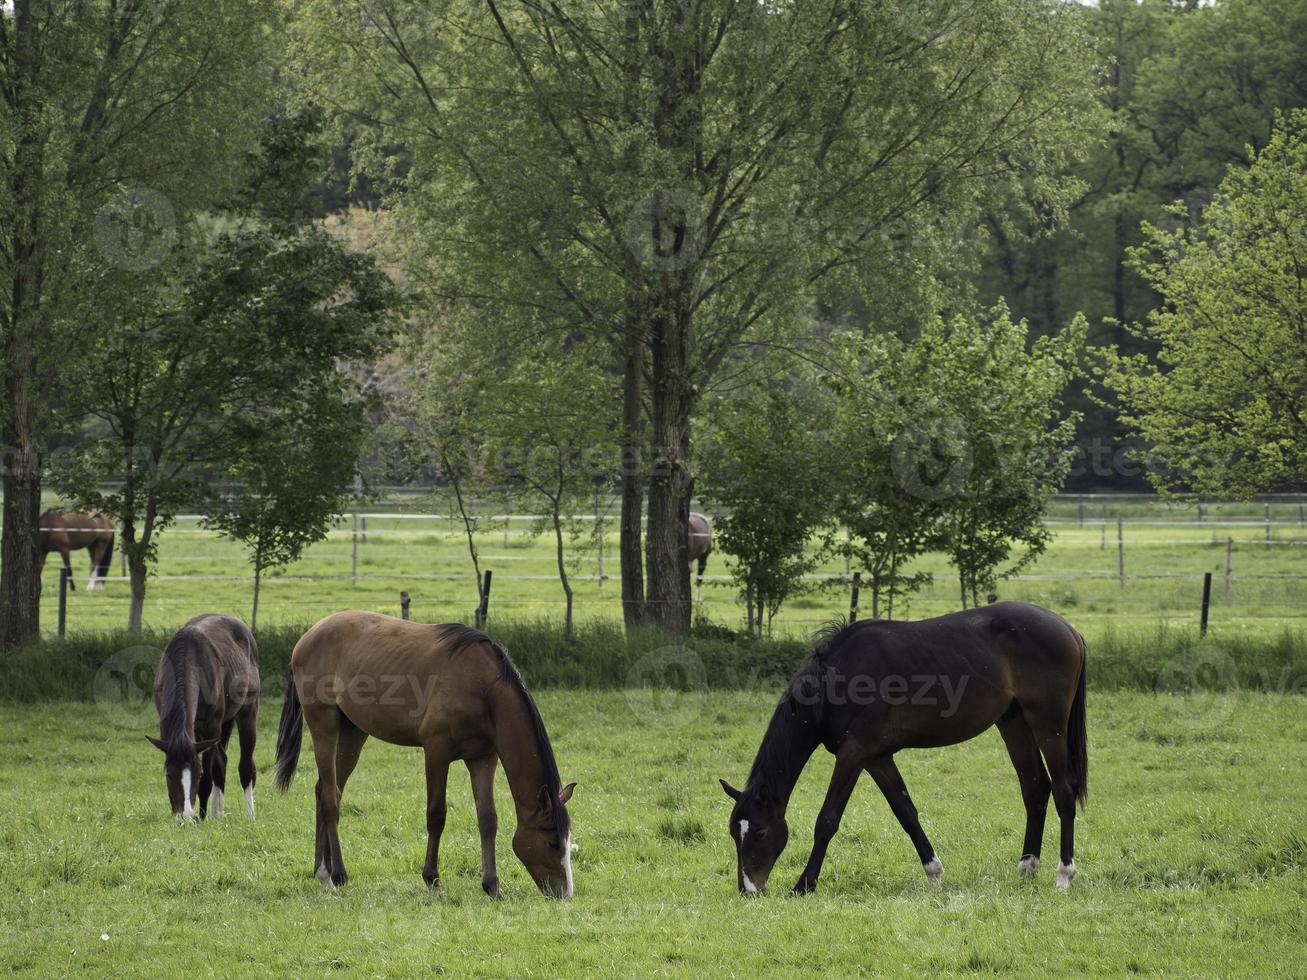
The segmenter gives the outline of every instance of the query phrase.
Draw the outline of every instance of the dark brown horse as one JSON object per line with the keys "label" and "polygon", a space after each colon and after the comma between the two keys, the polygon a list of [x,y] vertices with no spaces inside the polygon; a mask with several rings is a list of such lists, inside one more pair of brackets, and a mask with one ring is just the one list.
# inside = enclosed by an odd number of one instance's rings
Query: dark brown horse
{"label": "dark brown horse", "polygon": [[241,753],[239,773],[249,819],[254,819],[255,749],[260,680],[256,640],[243,622],[234,617],[208,613],[192,618],[168,643],[156,673],[155,700],[160,719],[160,738],[146,738],[165,755],[165,778],[172,812],[179,820],[194,821],[197,796],[199,817],[219,818],[223,813],[228,740],[233,727],[237,728]]}
{"label": "dark brown horse", "polygon": [[1057,888],[1066,889],[1074,876],[1074,822],[1076,801],[1083,803],[1087,786],[1085,646],[1082,637],[1061,617],[1031,604],[1005,602],[917,622],[864,621],[833,630],[819,643],[778,704],[743,791],[720,782],[735,804],[728,824],[737,852],[737,882],[743,894],[761,892],[789,837],[784,813],[799,775],[819,743],[835,756],[834,772],[816,823],[814,847],[793,892],[801,894],[815,890],[826,851],[862,771],[871,775],[913,843],[930,882],[938,885],[943,868],[924,832],[893,757],[899,749],[944,746],[968,740],[997,724],[1017,773],[1028,817],[1019,870],[1033,875],[1038,868],[1050,789],[1062,826]]}
{"label": "dark brown horse", "polygon": [[712,549],[712,532],[710,520],[702,513],[690,512],[688,522],[688,560],[692,563],[697,562],[697,599],[702,602],[702,585],[708,557]]}
{"label": "dark brown horse", "polygon": [[331,615],[311,628],[296,644],[278,738],[276,782],[285,791],[297,767],[304,720],[309,725],[317,767],[315,873],[324,886],[339,886],[348,881],[338,834],[341,796],[369,735],[394,744],[424,749],[429,843],[422,877],[430,887],[439,887],[438,848],[446,817],[446,786],[450,764],[463,759],[470,773],[481,841],[482,887],[489,896],[498,897],[495,845],[498,821],[492,792],[497,760],[502,760],[518,819],[512,847],[542,892],[551,897],[572,897],[571,826],[566,806],[575,784],[562,785],[545,727],[534,702],[505,651],[479,631],[458,624],[424,625],[367,612],[351,611]]}
{"label": "dark brown horse", "polygon": [[69,587],[75,589],[75,582],[71,575],[70,551],[85,549],[90,553],[91,573],[87,583],[88,591],[104,587],[104,578],[108,575],[114,547],[114,529],[109,517],[98,511],[82,513],[52,507],[39,517],[38,580],[42,572],[46,555],[56,551],[61,555],[63,564],[69,571]]}

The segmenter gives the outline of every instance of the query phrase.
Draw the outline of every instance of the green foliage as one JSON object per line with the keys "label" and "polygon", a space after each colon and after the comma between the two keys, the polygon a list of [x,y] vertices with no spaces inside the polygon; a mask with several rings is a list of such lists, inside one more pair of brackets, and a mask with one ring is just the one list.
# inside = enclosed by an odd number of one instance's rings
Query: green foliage
{"label": "green foliage", "polygon": [[1137,268],[1166,301],[1132,331],[1158,348],[1156,362],[1143,356],[1107,356],[1105,375],[1120,399],[1124,418],[1141,432],[1154,454],[1149,476],[1161,490],[1245,496],[1307,479],[1307,424],[1302,411],[1302,393],[1307,384],[1307,351],[1303,331],[1307,307],[1307,111],[1288,118],[1248,171],[1232,169],[1198,228],[1169,231],[1149,225],[1147,245],[1132,254]]}
{"label": "green foliage", "polygon": [[1027,349],[1028,325],[1015,321],[1001,304],[984,317],[929,320],[911,343],[884,336],[847,335],[839,339],[840,369],[833,377],[839,403],[835,416],[839,496],[836,515],[850,533],[845,549],[870,576],[874,615],[879,615],[882,596],[891,616],[895,598],[916,590],[928,580],[921,571],[905,573],[908,562],[930,550],[944,551],[958,572],[964,607],[993,588],[998,578],[1016,574],[1043,551],[1050,534],[1042,519],[1048,498],[1062,485],[1070,465],[1076,415],[1064,413],[1060,405],[1084,341],[1085,325],[1078,321],[1056,339],[1041,337]]}
{"label": "green foliage", "polygon": [[714,546],[731,556],[730,570],[740,584],[747,611],[748,631],[761,633],[787,599],[804,591],[803,577],[821,561],[822,554],[809,548],[811,537],[831,518],[831,445],[813,423],[833,411],[833,402],[812,369],[781,376],[780,372],[711,401],[705,412],[712,428],[704,449],[703,475],[696,487],[702,498],[720,508],[714,527]]}
{"label": "green foliage", "polygon": [[[52,476],[62,492],[82,506],[100,509],[115,518],[132,575],[134,605],[129,623],[139,627],[147,566],[155,559],[158,532],[183,508],[214,509],[216,526],[254,544],[256,569],[285,562],[323,531],[348,470],[351,483],[364,423],[356,380],[345,366],[377,357],[393,341],[398,293],[370,256],[352,254],[320,226],[295,221],[278,207],[267,224],[259,213],[199,214],[161,268],[114,279],[111,293],[96,298],[102,315],[89,358],[67,404],[68,419],[88,424],[83,439],[63,453]],[[256,190],[236,203],[255,201],[279,175],[286,127],[273,124],[248,186]],[[235,508],[210,490],[223,477],[250,484],[250,496]],[[277,495],[285,505],[294,497],[296,514],[274,531]]]}

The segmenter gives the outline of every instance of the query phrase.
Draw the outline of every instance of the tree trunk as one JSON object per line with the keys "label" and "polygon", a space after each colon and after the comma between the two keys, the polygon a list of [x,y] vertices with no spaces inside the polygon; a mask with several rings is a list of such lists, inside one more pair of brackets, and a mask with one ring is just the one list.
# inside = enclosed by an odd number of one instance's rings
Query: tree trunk
{"label": "tree trunk", "polygon": [[40,401],[38,370],[47,322],[42,300],[44,269],[41,204],[45,159],[38,84],[39,58],[35,2],[19,0],[14,9],[14,61],[8,95],[16,131],[13,172],[7,176],[13,225],[2,229],[11,262],[10,309],[0,311],[4,343],[4,425],[3,527],[0,531],[0,648],[12,649],[35,639],[39,633],[39,581],[36,575],[41,482]]}
{"label": "tree trunk", "polygon": [[560,500],[553,500],[552,515],[556,541],[556,558],[559,577],[565,596],[565,638],[569,641],[573,639],[573,591],[566,571],[563,530],[561,517]]}
{"label": "tree trunk", "polygon": [[3,481],[3,529],[0,544],[0,649],[11,650],[35,640],[39,634],[39,605],[40,583],[37,573],[39,540],[38,529],[40,506],[40,475],[39,456],[30,440],[12,440]]}
{"label": "tree trunk", "polygon": [[643,481],[645,476],[643,461],[644,429],[643,410],[643,377],[645,366],[644,346],[633,324],[628,327],[623,381],[624,393],[621,459],[621,499],[619,555],[624,622],[628,630],[641,626],[645,620],[645,607],[642,522],[644,499]]}
{"label": "tree trunk", "polygon": [[[128,628],[129,632],[138,633],[142,630],[143,613],[148,566],[137,545],[128,554],[128,565],[131,591]],[[124,540],[124,550],[127,551],[127,546]]]}
{"label": "tree trunk", "polygon": [[[653,391],[652,463],[649,496],[647,542],[649,619],[674,636],[684,636],[690,629],[692,605],[688,550],[688,523],[693,481],[690,465],[690,426],[691,394],[689,390],[686,351],[689,316],[679,310],[663,307],[654,315],[654,341],[652,345]],[[674,292],[666,298],[671,304],[683,298]]]}
{"label": "tree trunk", "polygon": [[262,563],[256,559],[254,566],[254,580],[252,606],[250,624],[251,631],[255,630],[257,625],[257,618],[261,581],[261,573]]}

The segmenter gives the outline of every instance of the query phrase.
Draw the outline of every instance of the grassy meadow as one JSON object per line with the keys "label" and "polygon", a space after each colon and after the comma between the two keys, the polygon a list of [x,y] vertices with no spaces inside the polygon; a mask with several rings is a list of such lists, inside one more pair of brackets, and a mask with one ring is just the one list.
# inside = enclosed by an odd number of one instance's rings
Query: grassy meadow
{"label": "grassy meadow", "polygon": [[261,713],[259,819],[251,825],[236,804],[219,823],[179,827],[168,815],[159,755],[141,737],[154,719],[147,703],[0,705],[0,973],[34,976],[155,976],[170,970],[195,976],[598,975],[1046,975],[1299,976],[1307,933],[1307,839],[1301,823],[1307,808],[1307,711],[1301,698],[1249,693],[1173,696],[1090,690],[1090,800],[1077,825],[1079,875],[1066,895],[1054,892],[1055,820],[1047,827],[1044,868],[1033,884],[1017,874],[1024,814],[1007,756],[993,731],[965,745],[900,755],[901,768],[945,867],[943,890],[929,889],[910,845],[869,779],[860,782],[816,895],[795,900],[783,894],[801,869],[830,762],[820,749],[794,794],[790,842],[766,896],[748,901],[736,896],[727,804],[715,778],[743,779],[776,692],[671,694],[545,691],[538,696],[565,778],[580,782],[574,802],[576,899],[567,903],[545,901],[511,854],[512,807],[499,775],[501,901],[483,897],[471,794],[462,772],[451,772],[450,815],[442,846],[443,891],[428,893],[419,875],[425,840],[420,753],[371,741],[345,796],[341,835],[352,881],[338,892],[325,892],[312,876],[312,761],[284,797],[270,787],[276,702]]}
{"label": "grassy meadow", "polygon": [[[1068,617],[1093,640],[1108,630],[1150,630],[1161,624],[1193,628],[1198,622],[1203,572],[1214,573],[1211,621],[1216,631],[1274,633],[1307,627],[1307,531],[1299,504],[1205,505],[1201,524],[1196,510],[1146,498],[1102,504],[1063,498],[1049,511],[1054,537],[1045,554],[1017,579],[1000,583],[1000,597],[1037,602]],[[471,620],[478,596],[466,541],[455,522],[443,517],[445,505],[426,496],[375,504],[366,521],[366,541],[357,540],[349,518],[294,565],[265,576],[259,609],[259,625],[303,625],[343,608],[365,608],[398,615],[401,591],[410,592],[413,617],[425,621]],[[198,611],[224,611],[249,616],[253,580],[241,547],[200,527],[195,520],[182,520],[161,535],[156,575],[148,585],[145,627],[170,630]],[[562,620],[563,596],[557,575],[552,534],[530,519],[504,520],[498,510],[481,518],[475,538],[482,568],[494,571],[490,613],[498,621]],[[592,534],[593,522],[578,522],[568,548],[578,621],[619,622],[621,615],[615,515],[610,514],[601,546]],[[849,608],[848,584],[835,581],[788,601],[772,625],[777,636],[802,637]],[[71,593],[68,602],[68,629],[98,632],[126,626],[129,586],[112,579],[103,591]],[[722,626],[743,629],[744,610],[723,554],[711,556],[698,615]],[[930,555],[919,564],[935,576],[932,584],[893,611],[896,618],[919,618],[959,608],[956,578],[943,555]],[[41,611],[43,632],[49,636],[57,625],[58,556],[46,566]],[[817,569],[819,575],[843,577],[849,570],[839,558]],[[79,584],[84,582],[90,564],[84,551],[73,556]],[[1117,516],[1122,516],[1126,585],[1120,582],[1121,549],[1117,540]],[[871,599],[864,589],[859,614],[871,615]],[[1227,598],[1225,576],[1228,555],[1232,572]]]}

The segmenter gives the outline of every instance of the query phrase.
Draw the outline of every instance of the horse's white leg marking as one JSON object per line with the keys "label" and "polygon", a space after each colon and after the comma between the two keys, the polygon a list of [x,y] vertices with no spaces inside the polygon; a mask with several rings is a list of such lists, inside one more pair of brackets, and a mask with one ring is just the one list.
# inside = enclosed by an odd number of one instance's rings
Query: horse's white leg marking
{"label": "horse's white leg marking", "polygon": [[96,577],[93,571],[87,580],[86,591],[95,591],[96,587]]}
{"label": "horse's white leg marking", "polygon": [[252,783],[245,787],[244,791],[246,802],[248,819],[255,820],[254,793],[254,784]]}
{"label": "horse's white leg marking", "polygon": [[1067,890],[1076,874],[1076,869],[1074,864],[1074,860],[1064,864],[1059,861],[1057,876],[1057,890],[1062,891]]}
{"label": "horse's white leg marking", "polygon": [[1019,871],[1024,874],[1033,875],[1038,871],[1040,864],[1040,858],[1033,855],[1024,855],[1019,862]]}
{"label": "horse's white leg marking", "polygon": [[318,866],[315,873],[317,878],[322,885],[329,888],[334,887],[325,862]]}
{"label": "horse's white leg marking", "polygon": [[191,793],[192,781],[192,770],[188,767],[182,771],[181,779],[183,798],[183,812],[182,816],[185,821],[190,822],[196,818],[192,807],[192,797]]}
{"label": "horse's white leg marking", "polygon": [[572,898],[573,894],[573,877],[571,859],[572,849],[571,838],[570,833],[563,843],[563,864],[565,875],[565,889],[562,897],[566,899]]}
{"label": "horse's white leg marking", "polygon": [[223,814],[224,808],[224,795],[223,790],[215,785],[213,786],[210,801],[210,818],[215,820],[220,818]]}
{"label": "horse's white leg marking", "polygon": [[936,887],[941,887],[942,871],[942,864],[936,855],[932,855],[931,859],[923,865],[929,884]]}

